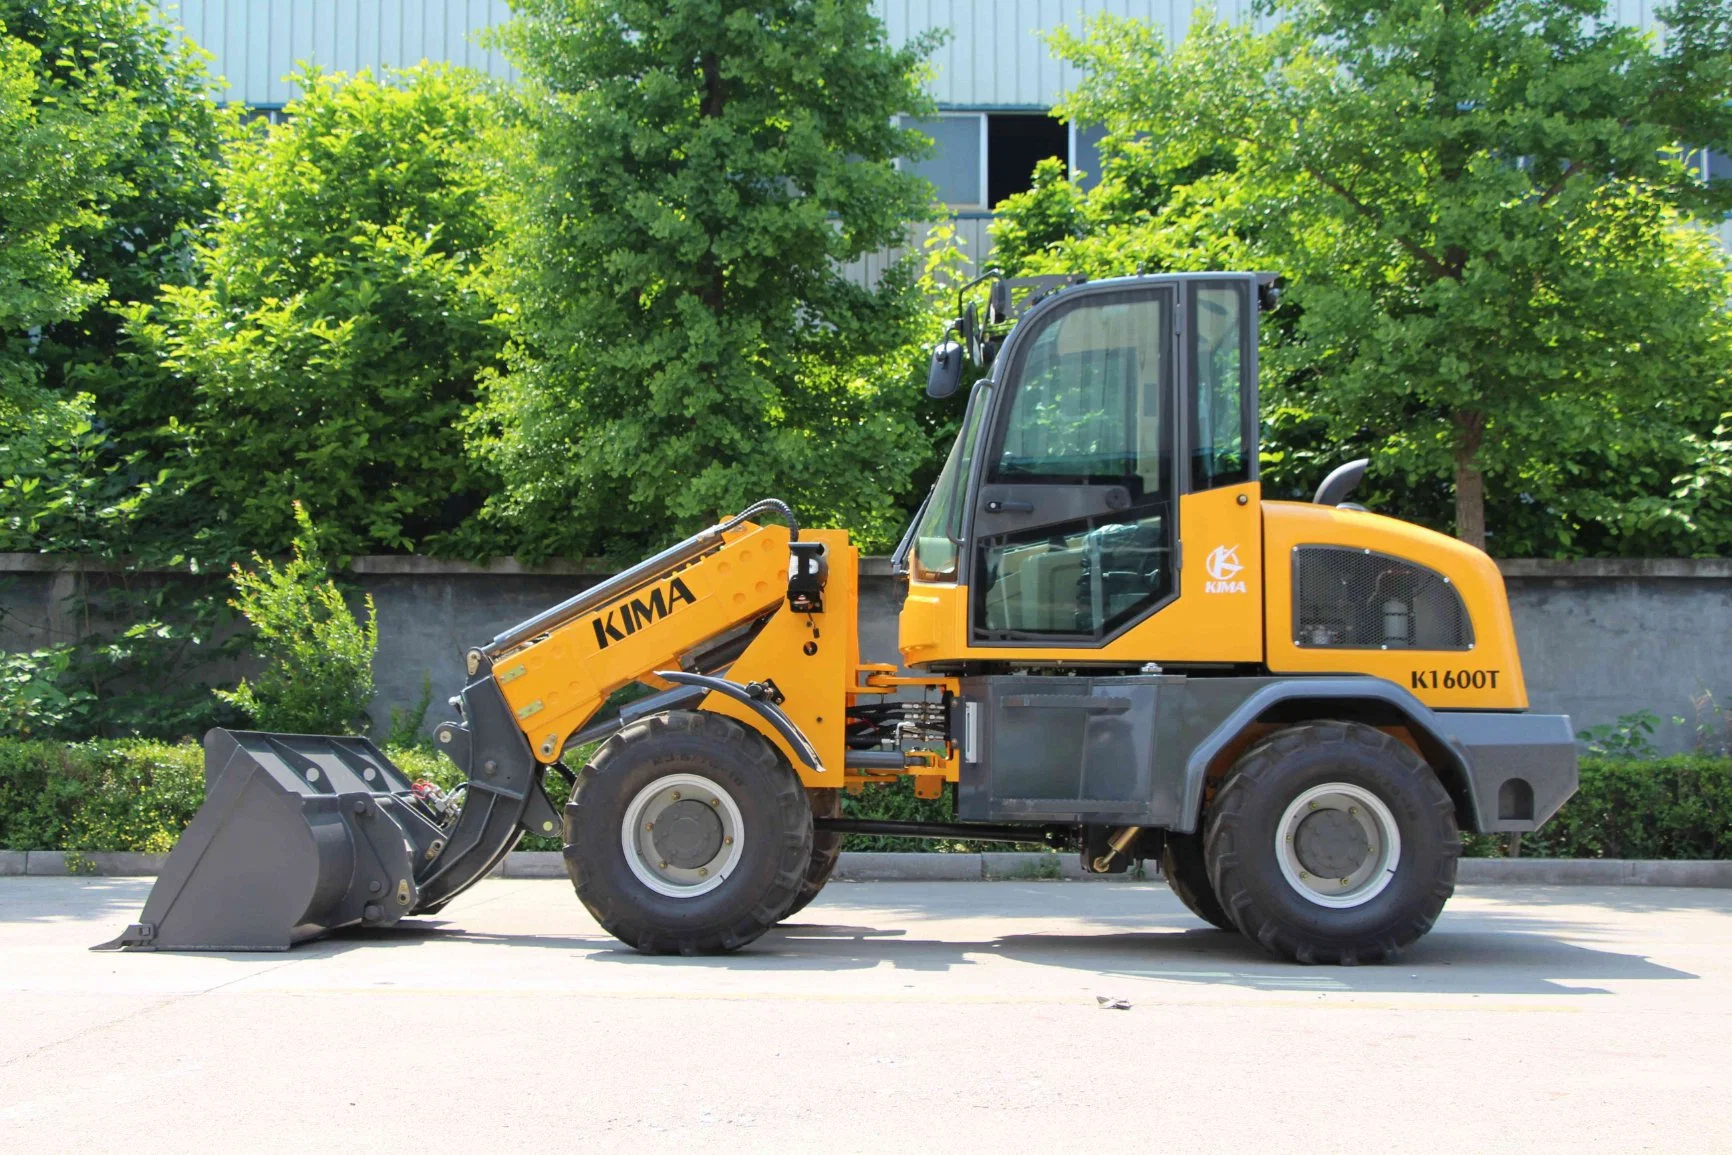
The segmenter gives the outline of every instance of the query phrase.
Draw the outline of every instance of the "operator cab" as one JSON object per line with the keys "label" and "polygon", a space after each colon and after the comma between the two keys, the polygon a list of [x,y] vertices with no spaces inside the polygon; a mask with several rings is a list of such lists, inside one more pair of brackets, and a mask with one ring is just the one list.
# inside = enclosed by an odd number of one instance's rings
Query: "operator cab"
{"label": "operator cab", "polygon": [[1100,646],[1169,603],[1179,591],[1179,497],[1257,480],[1257,315],[1276,300],[1276,279],[1265,273],[1145,275],[1086,283],[1070,276],[996,281],[984,325],[966,309],[935,353],[928,392],[954,391],[964,358],[987,370],[972,389],[959,436],[933,490],[898,553],[898,569],[919,582],[968,587],[968,647]]}

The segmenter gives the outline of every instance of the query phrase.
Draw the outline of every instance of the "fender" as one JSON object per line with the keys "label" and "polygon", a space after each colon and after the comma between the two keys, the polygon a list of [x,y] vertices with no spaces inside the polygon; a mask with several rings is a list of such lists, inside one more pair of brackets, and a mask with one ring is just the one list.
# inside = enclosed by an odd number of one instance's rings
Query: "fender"
{"label": "fender", "polygon": [[808,768],[821,774],[824,770],[812,744],[772,699],[762,683],[743,685],[720,677],[677,671],[655,671],[656,677],[672,683],[701,687],[706,690],[720,693],[753,709],[782,737]]}
{"label": "fender", "polygon": [[1448,764],[1434,767],[1459,806],[1464,808],[1465,827],[1476,831],[1486,829],[1469,753],[1442,718],[1405,689],[1381,678],[1365,676],[1287,678],[1264,685],[1245,698],[1213,731],[1193,748],[1186,761],[1183,814],[1187,832],[1196,828],[1201,810],[1208,768],[1217,755],[1273,707],[1292,701],[1370,702],[1386,706],[1400,717],[1433,756],[1441,756]]}

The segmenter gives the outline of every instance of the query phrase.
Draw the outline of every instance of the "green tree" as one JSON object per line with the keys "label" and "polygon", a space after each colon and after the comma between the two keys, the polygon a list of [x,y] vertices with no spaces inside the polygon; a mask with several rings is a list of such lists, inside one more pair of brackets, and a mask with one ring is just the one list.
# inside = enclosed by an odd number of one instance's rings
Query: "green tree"
{"label": "green tree", "polygon": [[105,226],[114,201],[125,193],[125,185],[109,168],[110,157],[131,147],[137,127],[122,94],[101,63],[86,61],[78,68],[58,68],[45,61],[42,48],[0,27],[0,318],[0,548],[31,548],[43,524],[89,508],[92,487],[110,490],[104,467],[86,459],[99,447],[103,437],[91,430],[91,398],[57,392],[46,368],[45,347],[54,343],[48,334],[86,314],[107,291],[107,283],[93,272],[81,239]]}
{"label": "green tree", "polygon": [[1233,265],[1271,268],[1289,277],[1288,300],[1265,348],[1267,416],[1341,445],[1373,445],[1385,483],[1403,489],[1405,503],[1484,545],[1488,478],[1495,479],[1500,552],[1625,551],[1664,539],[1695,553],[1688,535],[1686,435],[1708,436],[1727,396],[1732,338],[1723,306],[1731,289],[1722,255],[1697,223],[1732,206],[1730,187],[1703,183],[1687,148],[1727,149],[1732,132],[1732,5],[1684,0],[1660,13],[1669,30],[1662,43],[1609,19],[1600,0],[1503,0],[1459,7],[1414,0],[1294,0],[1275,6],[1281,21],[1265,35],[1202,15],[1185,42],[1171,50],[1147,26],[1104,20],[1085,41],[1060,35],[1059,50],[1088,74],[1063,113],[1108,128],[1103,182],[1080,211],[1082,239],[1051,246],[1036,259],[1100,272]]}
{"label": "green tree", "polygon": [[308,733],[348,733],[367,722],[365,711],[373,694],[372,660],[377,647],[376,611],[370,595],[365,598],[366,623],[358,622],[335,585],[320,554],[315,526],[299,502],[291,506],[295,530],[292,559],[281,567],[254,554],[252,571],[234,565],[232,580],[237,595],[230,603],[253,624],[264,669],[255,682],[243,679],[234,691],[217,691],[218,699],[241,710],[262,729]]}
{"label": "green tree", "polygon": [[40,367],[34,356],[43,328],[77,315],[105,291],[102,282],[86,280],[74,237],[103,221],[102,208],[115,186],[101,171],[103,158],[128,137],[125,118],[99,101],[37,76],[42,54],[33,46],[7,33],[0,35],[0,238],[0,379],[0,412],[20,413],[32,402],[39,402]]}
{"label": "green tree", "polygon": [[992,238],[991,263],[1007,270],[1030,271],[1049,252],[1081,235],[1085,229],[1086,197],[1078,183],[1067,176],[1065,162],[1054,156],[1038,162],[1032,176],[1031,188],[1000,203],[1000,214],[989,227]]}
{"label": "green tree", "polygon": [[764,496],[784,495],[808,518],[849,525],[871,545],[892,539],[903,515],[895,500],[931,451],[914,415],[919,391],[908,379],[908,348],[926,329],[924,301],[906,264],[869,289],[848,281],[842,264],[905,238],[907,224],[930,210],[930,189],[892,163],[930,143],[897,126],[896,115],[930,107],[921,87],[927,41],[892,51],[867,0],[523,0],[504,37],[525,78],[518,112],[529,143],[516,181],[523,193],[507,263],[516,337],[510,373],[493,386],[474,444],[507,484],[489,516],[521,528],[527,553],[632,552]]}
{"label": "green tree", "polygon": [[0,20],[8,35],[34,48],[37,102],[62,107],[70,103],[96,110],[122,130],[106,134],[101,147],[81,156],[79,179],[104,189],[98,208],[66,231],[63,242],[76,257],[74,275],[84,291],[83,306],[42,326],[30,351],[50,387],[67,396],[81,390],[94,393],[105,420],[113,421],[126,404],[127,376],[115,371],[113,359],[120,340],[120,321],[104,303],[154,300],[160,284],[185,282],[190,274],[192,240],[216,205],[221,148],[236,123],[235,114],[218,104],[207,69],[208,56],[166,23],[150,0],[0,0]]}
{"label": "green tree", "polygon": [[204,55],[169,28],[147,0],[0,0],[5,64],[5,157],[0,164],[0,227],[7,239],[0,266],[0,366],[0,540],[5,547],[119,554],[137,545],[128,535],[140,498],[154,485],[159,466],[140,454],[129,433],[158,423],[162,415],[137,411],[153,367],[130,362],[119,350],[119,319],[108,302],[150,301],[162,283],[187,278],[192,236],[216,204],[215,178],[221,146],[236,120],[213,101]]}
{"label": "green tree", "polygon": [[493,105],[479,78],[449,68],[421,68],[379,79],[304,72],[284,124],[259,128],[230,147],[221,184],[221,213],[196,249],[198,283],[165,286],[160,302],[126,311],[138,352],[166,372],[148,381],[161,395],[139,405],[166,413],[164,451],[176,496],[154,510],[180,545],[220,559],[242,548],[281,549],[295,532],[286,512],[299,499],[318,522],[326,547],[337,553],[434,545],[480,503],[486,484],[466,456],[460,425],[501,345],[483,259],[496,234],[492,195],[496,177]]}

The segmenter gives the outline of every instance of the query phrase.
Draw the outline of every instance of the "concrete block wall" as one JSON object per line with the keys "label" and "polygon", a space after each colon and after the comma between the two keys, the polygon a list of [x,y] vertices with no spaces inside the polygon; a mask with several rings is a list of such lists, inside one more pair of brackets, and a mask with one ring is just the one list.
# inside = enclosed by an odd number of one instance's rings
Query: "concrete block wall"
{"label": "concrete block wall", "polygon": [[[1677,714],[1693,720],[1685,725],[1663,724],[1655,743],[1668,752],[1689,749],[1693,734],[1694,699],[1705,693],[1732,709],[1732,559],[1502,562],[1533,709],[1570,714],[1578,730],[1646,708],[1666,720]],[[382,730],[393,708],[413,705],[426,678],[431,680],[434,702],[424,722],[428,727],[446,714],[445,700],[461,688],[463,652],[514,624],[602,579],[606,571],[577,561],[529,569],[507,559],[484,566],[402,557],[357,558],[351,580],[376,599],[381,641],[375,664],[377,696],[372,715]],[[0,554],[0,649],[24,649],[73,639],[84,625],[75,612],[75,564],[62,559]],[[864,660],[894,662],[901,585],[890,577],[885,559],[865,559],[861,584],[861,647]],[[233,676],[233,671],[212,669],[205,674],[213,680]]]}
{"label": "concrete block wall", "polygon": [[[1570,714],[1578,729],[1614,722],[1621,716],[1646,708],[1664,720],[1653,741],[1668,754],[1691,749],[1695,739],[1697,701],[1703,701],[1703,723],[1721,727],[1723,740],[1732,738],[1725,728],[1732,720],[1732,559],[1608,559],[1564,562],[1501,561],[1533,711]],[[1716,720],[1712,707],[1723,707],[1726,713]]]}

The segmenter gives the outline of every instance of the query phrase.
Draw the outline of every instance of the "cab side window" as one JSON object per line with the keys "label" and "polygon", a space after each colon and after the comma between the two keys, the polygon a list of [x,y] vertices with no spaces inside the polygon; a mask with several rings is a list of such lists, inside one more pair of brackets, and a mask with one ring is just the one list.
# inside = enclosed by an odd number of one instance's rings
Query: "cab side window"
{"label": "cab side window", "polygon": [[1249,387],[1251,318],[1247,286],[1241,284],[1201,285],[1195,288],[1193,297],[1191,362],[1196,385],[1190,425],[1190,487],[1197,491],[1250,481],[1252,467],[1245,449],[1246,403]]}
{"label": "cab side window", "polygon": [[1060,484],[1106,484],[1130,486],[1133,498],[1161,490],[1164,474],[1162,425],[1164,394],[1161,363],[1164,311],[1158,299],[1148,298],[1068,311],[1046,325],[1026,352],[997,462],[994,480]]}

